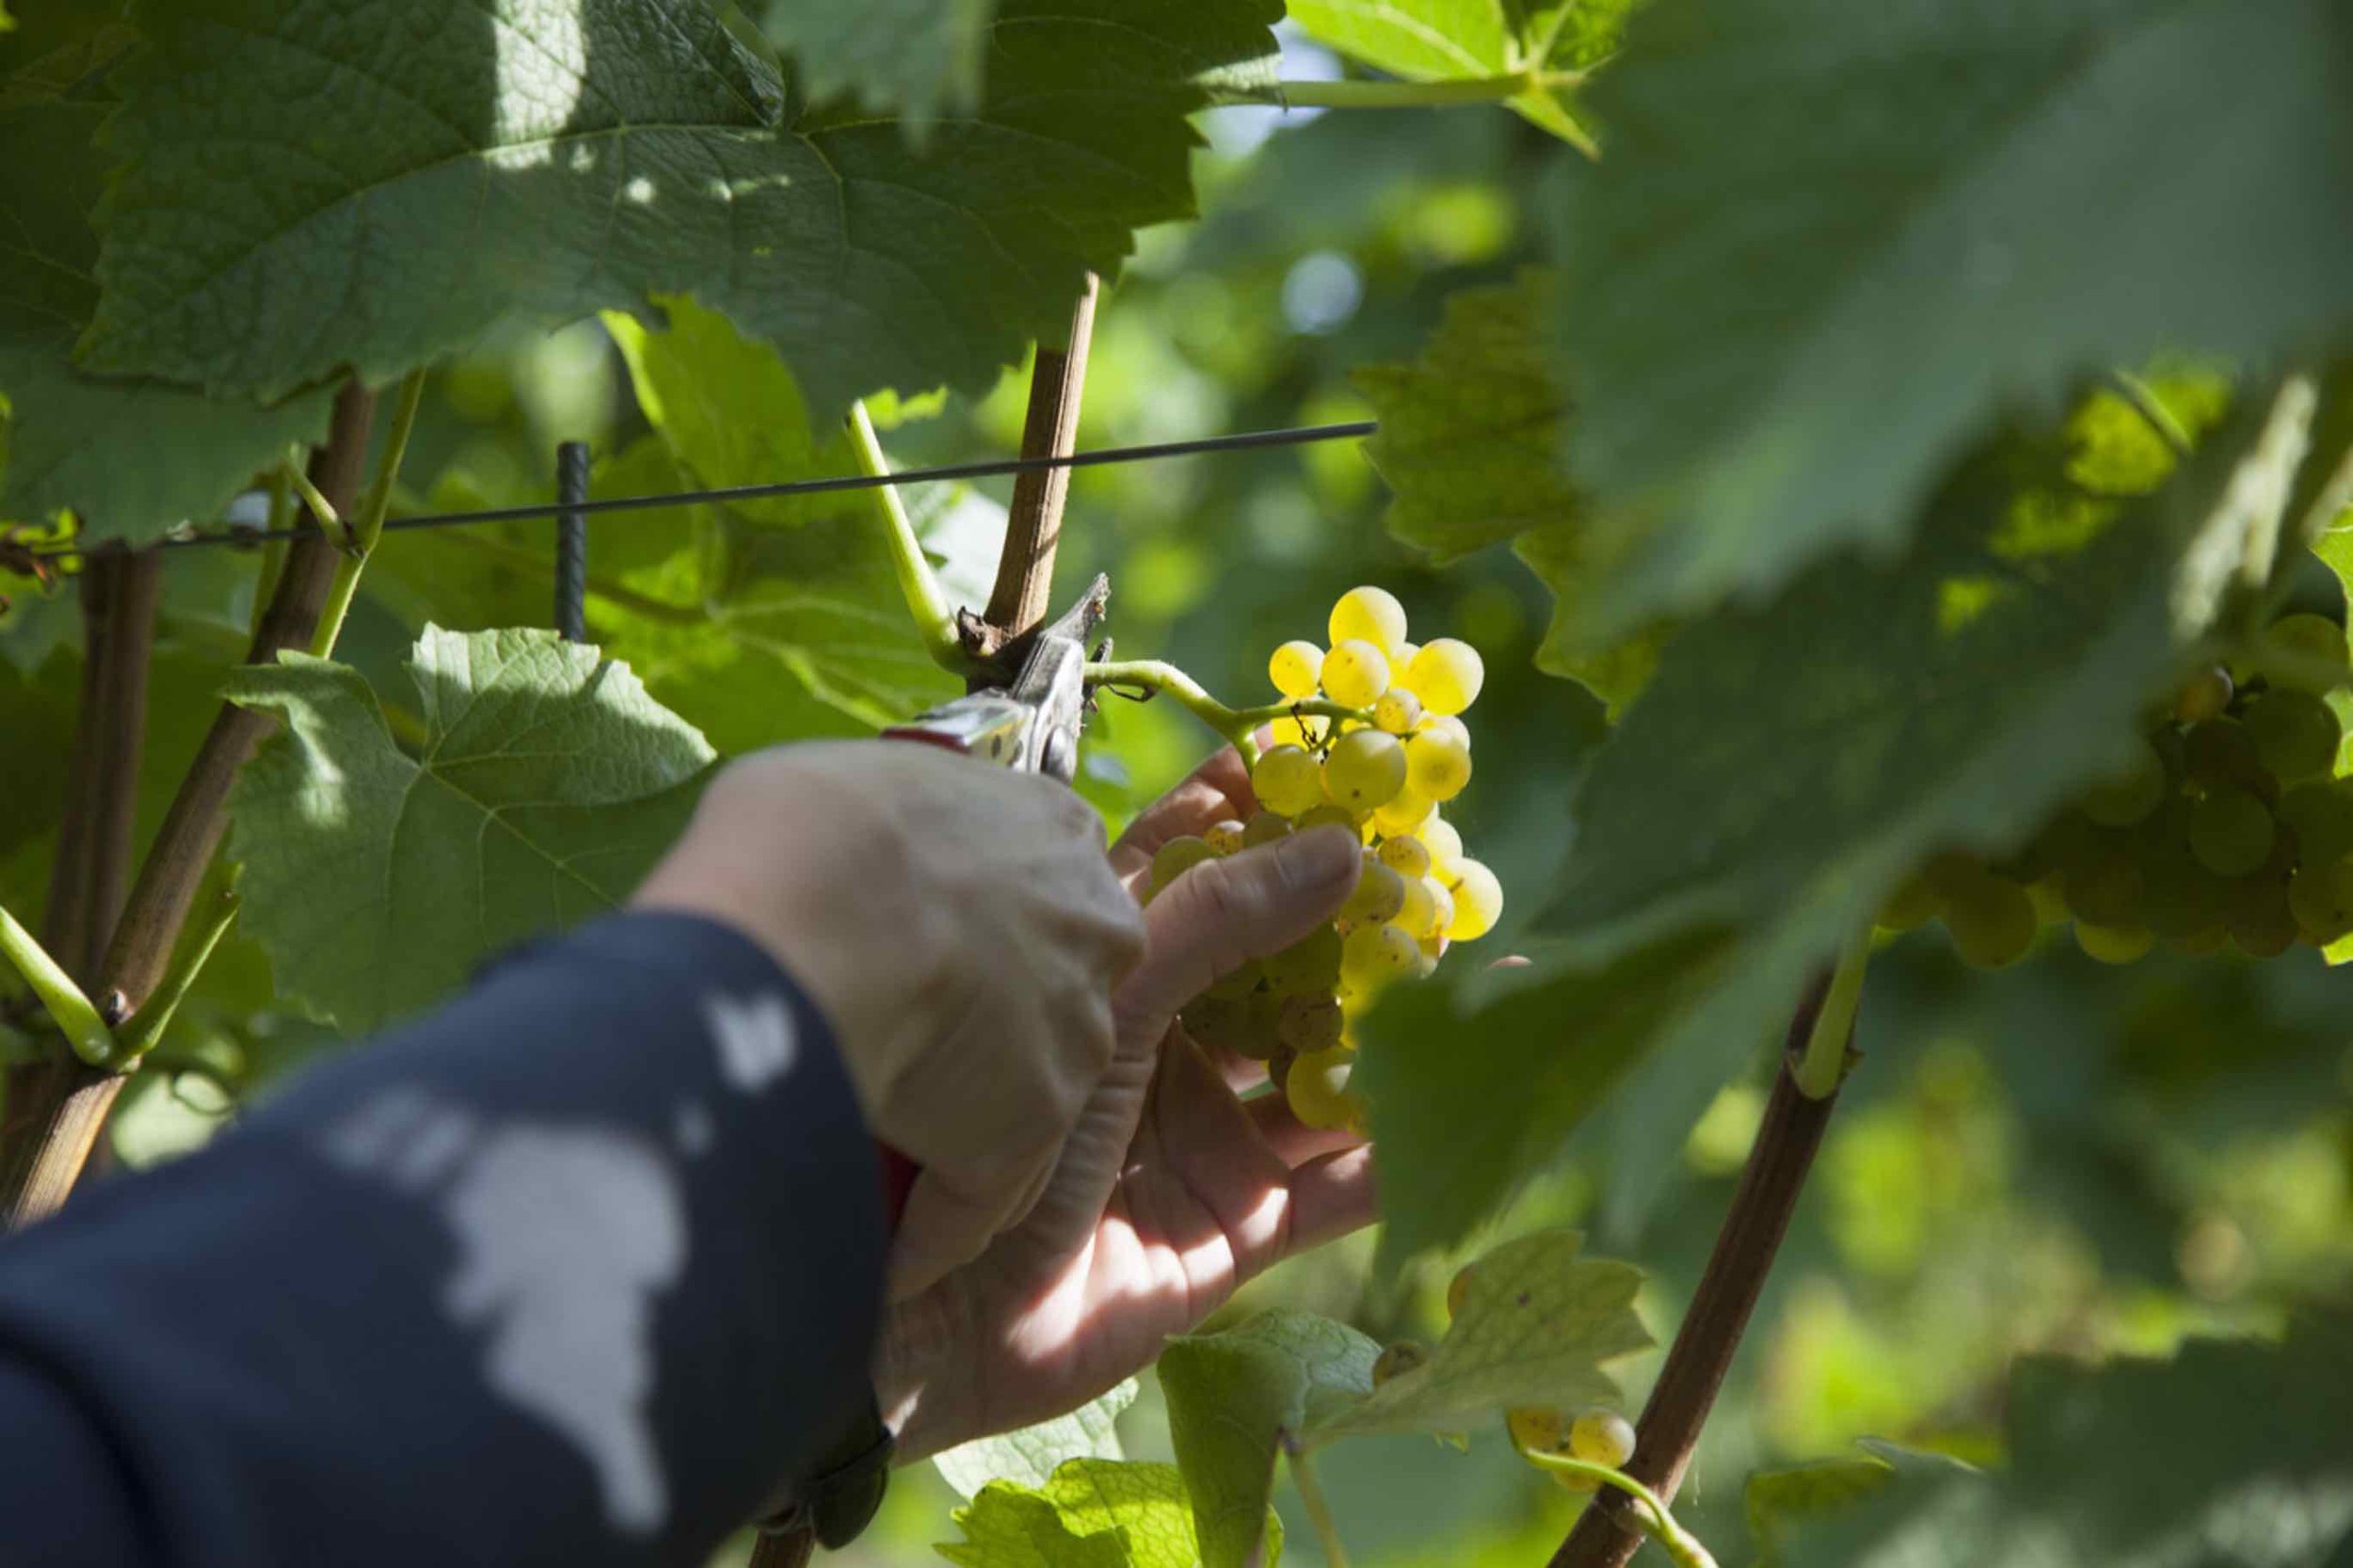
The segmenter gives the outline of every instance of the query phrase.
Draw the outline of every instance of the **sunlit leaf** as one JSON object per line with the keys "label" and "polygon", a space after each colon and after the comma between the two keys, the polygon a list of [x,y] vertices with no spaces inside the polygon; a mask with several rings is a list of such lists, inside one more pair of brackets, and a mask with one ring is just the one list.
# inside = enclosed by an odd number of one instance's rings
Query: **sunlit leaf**
{"label": "sunlit leaf", "polygon": [[1115,1424],[1118,1416],[1135,1400],[1139,1385],[1128,1378],[1101,1397],[1066,1415],[1016,1432],[978,1439],[933,1456],[941,1476],[963,1496],[970,1499],[992,1481],[1000,1480],[1030,1488],[1042,1488],[1062,1465],[1074,1459],[1118,1461],[1125,1459]]}
{"label": "sunlit leaf", "polygon": [[[1181,1478],[1175,1466],[1080,1458],[1064,1463],[1048,1479],[1031,1486],[1005,1480],[992,1482],[952,1515],[967,1540],[938,1546],[941,1556],[967,1568],[1197,1568],[1202,1557]],[[1268,1511],[1266,1568],[1280,1564],[1283,1534],[1279,1519]]]}

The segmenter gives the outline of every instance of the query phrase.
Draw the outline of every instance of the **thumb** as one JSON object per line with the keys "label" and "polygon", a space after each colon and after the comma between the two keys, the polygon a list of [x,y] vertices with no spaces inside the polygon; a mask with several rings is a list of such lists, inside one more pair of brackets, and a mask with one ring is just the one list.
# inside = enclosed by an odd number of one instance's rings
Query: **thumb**
{"label": "thumb", "polygon": [[1138,1024],[1156,1036],[1179,1009],[1218,979],[1253,959],[1272,954],[1298,940],[1334,914],[1353,888],[1361,864],[1362,845],[1355,836],[1336,825],[1325,825],[1193,867],[1171,884],[1145,910],[1146,957],[1120,986],[1114,999],[1123,1038]]}

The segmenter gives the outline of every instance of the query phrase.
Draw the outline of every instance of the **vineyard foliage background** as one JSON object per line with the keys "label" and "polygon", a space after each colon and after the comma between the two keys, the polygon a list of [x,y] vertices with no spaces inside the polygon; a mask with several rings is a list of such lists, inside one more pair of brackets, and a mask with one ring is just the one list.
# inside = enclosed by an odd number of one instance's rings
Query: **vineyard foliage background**
{"label": "vineyard foliage background", "polygon": [[[1297,1389],[1362,1388],[1371,1339],[1438,1334],[1449,1259],[1567,1224],[1644,1272],[1632,1311],[1663,1341],[1689,1293],[1762,1107],[1769,1049],[1813,974],[1930,852],[2010,847],[2123,758],[2146,707],[2280,608],[2343,615],[2353,428],[2353,14],[2331,0],[776,0],[725,10],[695,1],[56,0],[0,19],[0,517],[25,540],[150,541],[249,506],[253,478],[327,431],[336,380],[427,375],[392,514],[544,500],[557,440],[589,440],[604,496],[853,471],[840,415],[863,397],[897,466],[1003,453],[1019,440],[1029,344],[1059,340],[1084,274],[1106,274],[1082,445],[1376,416],[1374,441],[1080,474],[1061,580],[1108,569],[1122,651],[1167,657],[1235,700],[1262,699],[1265,651],[1365,580],[1487,654],[1466,834],[1506,876],[1518,971],[1454,974],[1384,1007],[1364,1060],[1385,1183],[1383,1232],[1263,1281],[1217,1327],[1273,1304],[1345,1320],[1261,1320]],[[1883,1564],[1921,1560],[2343,1562],[2353,1543],[2353,1467],[2339,1429],[2353,1383],[2353,1049],[2345,983],[2313,952],[2095,965],[2061,942],[1996,975],[1969,972],[1928,932],[1878,955],[1857,1032],[1865,1056],[1678,1512],[1729,1560]],[[263,552],[168,553],[136,818],[152,835],[222,695],[287,722],[237,786],[230,843],[244,909],[114,1122],[124,1162],[168,1159],[296,1064],[446,995],[489,950],[609,904],[665,841],[714,758],[800,736],[864,734],[955,689],[910,628],[869,497],[653,510],[593,524],[588,624],[603,658],[551,641],[546,523],[388,536],[328,662],[241,669]],[[1219,1368],[1256,1342],[1194,1341],[1117,1421],[1136,1465],[986,1494],[958,1560],[1009,1564],[1040,1528],[1096,1542],[1070,1562],[1220,1560],[1184,1505],[1221,1462],[1173,1449],[1161,1412],[1266,1392]],[[1324,1474],[1345,1533],[1372,1563],[1524,1564],[1550,1550],[1577,1501],[1515,1461],[1489,1422],[1461,1454],[1402,1432],[1334,1446]],[[0,904],[42,907],[83,676],[75,594],[0,568]],[[1114,818],[1177,777],[1205,744],[1175,704],[1108,705],[1081,787]],[[908,496],[952,597],[985,599],[1005,487]],[[926,1560],[952,1494],[928,1469],[904,1477],[865,1561]],[[1590,1399],[1593,1360],[1641,1340],[1620,1301],[1548,1390]],[[1050,1450],[1046,1437],[945,1467],[965,1493]],[[55,1047],[23,1006],[0,1024],[12,1062]],[[1284,1490],[1287,1556],[1319,1549]],[[1657,1356],[1616,1364],[1638,1397]]]}

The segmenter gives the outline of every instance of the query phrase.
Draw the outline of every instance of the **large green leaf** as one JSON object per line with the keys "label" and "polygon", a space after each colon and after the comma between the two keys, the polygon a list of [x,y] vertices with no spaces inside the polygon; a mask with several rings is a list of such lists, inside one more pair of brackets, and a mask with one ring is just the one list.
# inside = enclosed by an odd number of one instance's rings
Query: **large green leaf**
{"label": "large green leaf", "polygon": [[[1437,81],[1550,72],[1566,76],[1588,70],[1613,55],[1634,0],[1290,0],[1289,14],[1308,35],[1353,59],[1410,81]],[[1518,93],[1507,103],[1538,126],[1586,148],[1592,144],[1564,83]]]}
{"label": "large green leaf", "polygon": [[1562,225],[1573,304],[1561,331],[1579,416],[1570,439],[1579,482],[1656,520],[1658,529],[1605,598],[1593,633],[1605,638],[1658,613],[1708,604],[1726,588],[1769,589],[1838,545],[1898,542],[1942,472],[2012,399],[2057,400],[2083,372],[2171,348],[2258,361],[2353,327],[2340,258],[2353,250],[2353,9],[2325,0],[1664,0],[1591,95],[1613,139],[1607,166],[1575,180]]}
{"label": "large green leaf", "polygon": [[302,393],[271,409],[139,378],[104,378],[78,372],[71,359],[74,341],[99,302],[90,271],[99,249],[88,216],[104,187],[104,165],[90,143],[105,108],[93,103],[28,97],[0,109],[0,397],[8,407],[5,472],[0,472],[0,519],[39,519],[71,509],[93,536],[148,539],[187,520],[211,520],[230,498],[295,443],[322,437],[328,410],[325,393]]}
{"label": "large green leaf", "polygon": [[[989,1484],[953,1515],[967,1540],[938,1546],[939,1555],[966,1568],[1195,1568],[1203,1560],[1181,1477],[1173,1465],[1078,1458],[1062,1464],[1049,1478],[1032,1486],[1001,1480]],[[1280,1564],[1283,1535],[1279,1518],[1270,1509],[1264,1515],[1267,1544],[1266,1568]]]}
{"label": "large green leaf", "polygon": [[1598,647],[1582,629],[1592,611],[1591,597],[1626,554],[1628,542],[1587,506],[1562,468],[1562,436],[1569,423],[1569,404],[1540,340],[1541,320],[1559,287],[1555,276],[1531,269],[1511,285],[1469,289],[1450,299],[1441,325],[1414,362],[1360,368],[1354,380],[1380,420],[1367,453],[1397,495],[1386,522],[1391,533],[1445,563],[1506,541],[1555,593],[1557,615],[1537,658],[1541,668],[1580,681],[1615,710],[1635,695],[1656,665],[1659,635],[1642,632],[1615,647]]}
{"label": "large green leaf", "polygon": [[[1735,1065],[1776,1033],[1809,977],[1916,866],[1941,848],[2014,848],[2060,805],[2128,756],[2143,705],[2209,623],[2248,536],[2285,503],[2314,403],[2301,381],[2226,424],[2159,493],[2126,506],[2089,500],[2060,476],[2065,455],[1998,446],[1959,469],[1928,510],[1914,552],[1899,563],[1840,561],[1815,568],[1769,606],[1719,615],[1682,631],[1581,786],[1577,846],[1546,924],[1583,963],[1597,963],[1684,931],[1737,931],[1711,985],[1668,1016],[1648,1047],[1677,1091],[1636,1097],[1620,1140],[1672,1148]],[[1612,1182],[1612,1222],[1625,1223],[1648,1200],[1641,1183]]]}
{"label": "large green leaf", "polygon": [[561,323],[604,308],[643,311],[653,293],[690,293],[782,350],[821,410],[875,388],[984,387],[1033,339],[1060,337],[1084,271],[1115,272],[1138,227],[1191,215],[1189,111],[1206,101],[1196,77],[1272,57],[1273,0],[1096,0],[1011,6],[997,24],[984,105],[912,152],[892,121],[802,101],[706,7],[660,1],[340,0],[292,8],[252,0],[177,0],[140,11],[150,38],[106,141],[123,167],[102,213],[104,301],[82,348],[88,364],[271,396],[346,364],[380,380],[507,322]]}
{"label": "large green leaf", "polygon": [[1381,1347],[1353,1328],[1303,1312],[1278,1308],[1224,1333],[1171,1339],[1159,1365],[1174,1446],[1190,1492],[1206,1568],[1241,1568],[1257,1544],[1257,1526],[1271,1496],[1275,1458],[1289,1443],[1307,1450],[1345,1436],[1393,1432],[1456,1432],[1477,1417],[1517,1404],[1579,1405],[1615,1398],[1618,1390],[1600,1364],[1646,1348],[1653,1342],[1631,1307],[1642,1276],[1627,1264],[1581,1258],[1582,1239],[1576,1232],[1555,1231],[1522,1238],[1481,1257],[1465,1307],[1424,1366],[1373,1388],[1371,1373]]}
{"label": "large green leaf", "polygon": [[600,913],[624,898],[682,827],[713,754],[699,733],[648,697],[630,669],[545,632],[505,631],[462,635],[429,628],[409,663],[425,729],[416,756],[398,745],[375,694],[354,670],[296,653],[235,674],[227,689],[232,701],[281,715],[287,724],[243,772],[232,799],[231,856],[243,866],[244,923],[268,951],[281,993],[354,1034],[431,1003],[461,984],[475,965],[505,944]]}
{"label": "large green leaf", "polygon": [[1828,1509],[1822,1496],[1768,1493],[1761,1523],[1775,1568],[1910,1568],[2027,1562],[2045,1568],[2157,1568],[2179,1563],[2235,1568],[2320,1568],[2353,1552],[2353,1446],[2344,1441],[2346,1400],[2353,1388],[2353,1326],[2337,1317],[2301,1325],[2278,1347],[2249,1341],[2192,1341],[2171,1361],[2120,1360],[2097,1368],[2047,1358],[2020,1365],[2006,1401],[2008,1468],[1997,1474],[1882,1450],[1894,1467],[1881,1486],[1857,1489],[1845,1510]]}
{"label": "large green leaf", "polygon": [[972,1498],[992,1481],[1003,1480],[1027,1488],[1042,1488],[1064,1464],[1079,1459],[1119,1461],[1125,1458],[1115,1420],[1135,1400],[1140,1387],[1132,1377],[1076,1411],[1016,1432],[978,1439],[935,1455],[934,1462],[943,1478],[962,1496]]}

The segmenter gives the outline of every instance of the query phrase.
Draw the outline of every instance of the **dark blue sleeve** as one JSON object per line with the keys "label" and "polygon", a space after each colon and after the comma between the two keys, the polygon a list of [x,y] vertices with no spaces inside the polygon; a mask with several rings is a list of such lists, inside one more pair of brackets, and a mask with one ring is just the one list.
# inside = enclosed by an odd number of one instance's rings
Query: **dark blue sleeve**
{"label": "dark blue sleeve", "polygon": [[697,1564],[864,1406],[887,1241],[876,1160],[824,1021],[762,951],[723,927],[680,916],[616,917],[510,961],[446,1010],[312,1074],[196,1157],[89,1191],[63,1215],[0,1246],[0,1560],[77,1568]]}

